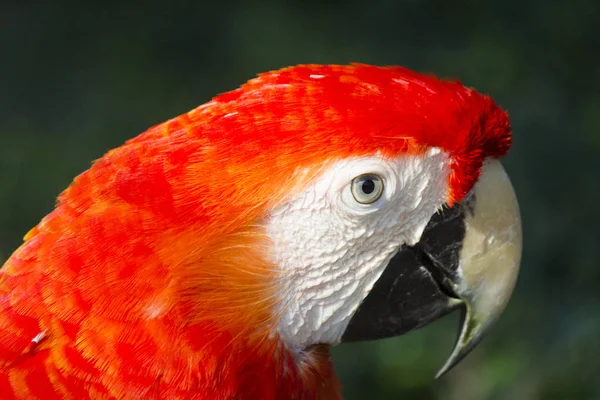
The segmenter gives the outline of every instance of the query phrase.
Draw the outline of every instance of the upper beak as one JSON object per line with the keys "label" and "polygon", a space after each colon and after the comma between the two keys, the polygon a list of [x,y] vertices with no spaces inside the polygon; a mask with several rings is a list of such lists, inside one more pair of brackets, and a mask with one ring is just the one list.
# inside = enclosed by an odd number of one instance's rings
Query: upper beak
{"label": "upper beak", "polygon": [[405,246],[399,250],[353,316],[342,337],[342,341],[369,340],[399,335],[423,326],[460,307],[463,313],[462,325],[452,353],[437,375],[441,376],[466,356],[476,345],[504,309],[513,291],[519,269],[522,247],[521,224],[518,203],[508,176],[498,160],[489,160],[484,163],[480,177],[470,194],[461,202],[450,208],[444,208],[433,217],[425,229],[419,242],[413,246]]}

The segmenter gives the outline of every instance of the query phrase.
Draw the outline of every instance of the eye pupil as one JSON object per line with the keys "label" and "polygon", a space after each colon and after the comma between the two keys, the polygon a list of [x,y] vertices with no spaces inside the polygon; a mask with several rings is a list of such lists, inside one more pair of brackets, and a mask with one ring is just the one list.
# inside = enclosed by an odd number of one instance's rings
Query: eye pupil
{"label": "eye pupil", "polygon": [[375,184],[373,180],[369,179],[368,179],[364,181],[362,185],[362,191],[366,194],[370,194],[374,192],[375,188]]}

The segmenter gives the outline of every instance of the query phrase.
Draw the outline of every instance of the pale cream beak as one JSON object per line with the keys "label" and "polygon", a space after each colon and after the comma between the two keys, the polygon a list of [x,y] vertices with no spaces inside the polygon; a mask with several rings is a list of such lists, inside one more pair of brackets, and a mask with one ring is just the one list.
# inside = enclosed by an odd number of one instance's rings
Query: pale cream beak
{"label": "pale cream beak", "polygon": [[498,318],[507,305],[515,285],[520,265],[522,249],[522,237],[520,213],[516,196],[508,176],[498,160],[489,160],[484,163],[481,175],[474,189],[474,208],[465,214],[465,235],[460,255],[460,262],[458,270],[458,278],[453,284],[453,289],[460,299],[455,302],[464,304],[462,327],[451,355],[435,377],[441,376],[459,362],[477,344],[488,329]]}

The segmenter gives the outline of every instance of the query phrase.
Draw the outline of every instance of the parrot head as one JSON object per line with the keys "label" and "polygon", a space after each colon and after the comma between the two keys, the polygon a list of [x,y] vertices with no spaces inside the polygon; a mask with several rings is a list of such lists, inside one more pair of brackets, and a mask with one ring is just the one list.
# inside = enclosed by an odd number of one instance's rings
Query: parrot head
{"label": "parrot head", "polygon": [[283,398],[335,397],[338,390],[327,349],[340,343],[391,337],[419,328],[456,309],[464,314],[457,342],[440,375],[461,360],[477,343],[506,306],[516,281],[521,255],[520,215],[513,188],[499,160],[511,147],[509,116],[489,98],[456,82],[445,81],[397,67],[303,65],[267,73],[187,113],[152,128],[101,158],[60,196],[56,209],[27,235],[26,241],[2,269],[3,326],[18,324],[20,332],[10,343],[16,352],[40,334],[47,339],[38,343],[57,368],[66,381],[78,380],[120,398],[153,390],[168,399],[190,390],[238,398]]}

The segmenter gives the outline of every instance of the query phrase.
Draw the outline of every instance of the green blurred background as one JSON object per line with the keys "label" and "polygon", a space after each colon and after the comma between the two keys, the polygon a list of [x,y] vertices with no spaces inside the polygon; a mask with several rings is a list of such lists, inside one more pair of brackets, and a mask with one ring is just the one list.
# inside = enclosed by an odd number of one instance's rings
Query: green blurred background
{"label": "green blurred background", "polygon": [[335,348],[334,357],[347,399],[600,399],[600,160],[600,3],[596,1],[397,1],[256,1],[204,2],[147,1],[136,6],[107,6],[108,2],[60,2],[0,4],[0,262],[18,246],[24,233],[52,208],[55,196],[94,159],[150,126],[202,104],[216,94],[234,88],[257,73],[297,63],[349,63],[396,64],[457,79],[491,95],[510,112],[514,129],[514,146],[505,163],[522,205],[525,243],[522,271],[512,302],[494,330],[464,362],[440,380],[432,379],[451,349],[458,320],[456,314],[401,338]]}

